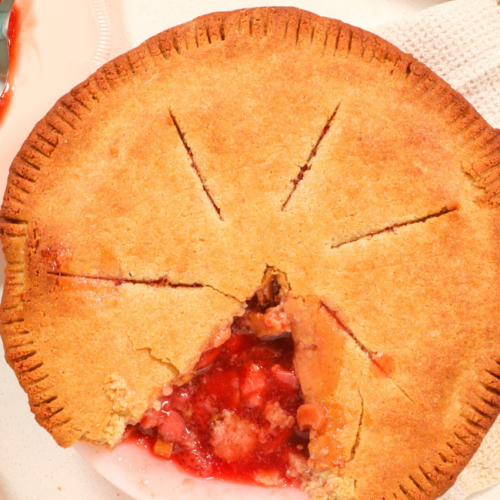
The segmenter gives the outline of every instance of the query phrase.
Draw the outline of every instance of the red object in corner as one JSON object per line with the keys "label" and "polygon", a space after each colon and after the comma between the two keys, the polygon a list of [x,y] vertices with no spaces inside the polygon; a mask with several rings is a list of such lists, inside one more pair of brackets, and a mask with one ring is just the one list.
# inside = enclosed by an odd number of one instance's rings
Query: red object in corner
{"label": "red object in corner", "polygon": [[18,9],[15,4],[10,16],[8,29],[9,51],[9,74],[7,83],[0,97],[0,126],[4,118],[14,90],[12,86],[12,78],[13,72],[17,64],[17,60],[19,49],[19,41],[20,21]]}

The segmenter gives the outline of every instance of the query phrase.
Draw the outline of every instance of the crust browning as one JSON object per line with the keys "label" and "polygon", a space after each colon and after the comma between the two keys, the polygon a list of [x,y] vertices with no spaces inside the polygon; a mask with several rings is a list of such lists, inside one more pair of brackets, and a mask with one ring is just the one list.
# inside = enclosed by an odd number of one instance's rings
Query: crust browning
{"label": "crust browning", "polygon": [[[35,418],[65,447],[80,439],[115,445],[128,422],[138,420],[166,384],[191,371],[200,355],[259,287],[267,269],[272,265],[287,277],[292,297],[317,297],[351,333],[338,357],[339,384],[331,389],[329,404],[340,406],[344,431],[328,437],[342,443],[344,463],[316,470],[306,489],[316,498],[369,500],[385,498],[409,500],[435,499],[449,488],[475,451],[500,410],[500,296],[497,285],[500,277],[500,132],[489,126],[467,101],[421,63],[376,36],[351,26],[292,8],[260,8],[208,15],[160,34],[104,66],[59,101],[31,133],[12,164],[1,214],[0,234],[7,262],[5,286],[1,309],[1,331],[7,358],[28,395]],[[367,354],[390,356],[396,367],[390,376],[378,377]],[[326,361],[317,377],[329,377]]]}

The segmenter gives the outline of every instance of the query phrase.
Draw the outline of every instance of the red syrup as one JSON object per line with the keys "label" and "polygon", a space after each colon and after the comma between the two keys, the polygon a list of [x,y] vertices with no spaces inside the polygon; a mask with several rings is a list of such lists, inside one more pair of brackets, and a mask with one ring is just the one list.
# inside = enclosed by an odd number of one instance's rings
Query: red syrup
{"label": "red syrup", "polygon": [[6,114],[7,109],[11,100],[14,90],[12,83],[13,79],[13,73],[17,64],[19,49],[19,35],[21,22],[18,9],[15,4],[10,14],[7,36],[8,36],[9,50],[9,72],[7,84],[0,95],[0,125],[1,125]]}
{"label": "red syrup", "polygon": [[198,364],[198,374],[185,385],[174,386],[172,394],[161,398],[159,410],[150,409],[138,425],[132,428],[128,439],[166,456],[188,473],[201,477],[272,486],[299,486],[301,476],[306,472],[308,453],[308,434],[298,431],[295,418],[298,407],[305,402],[293,369],[293,342],[288,334],[272,340],[264,340],[245,331],[246,327],[233,326],[231,336],[221,347],[205,352]]}

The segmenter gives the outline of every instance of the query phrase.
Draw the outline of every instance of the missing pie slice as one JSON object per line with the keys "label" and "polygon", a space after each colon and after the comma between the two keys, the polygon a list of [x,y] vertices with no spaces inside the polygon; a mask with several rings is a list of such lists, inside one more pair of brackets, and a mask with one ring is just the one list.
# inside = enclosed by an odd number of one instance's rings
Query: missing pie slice
{"label": "missing pie slice", "polygon": [[[219,355],[244,322],[266,349],[274,349],[271,337],[283,334],[294,348],[293,364],[247,359],[244,372],[221,376],[225,384],[233,376],[234,397],[223,397],[205,424],[206,446],[228,465],[266,441],[273,432],[288,434],[295,458],[295,475],[262,468],[251,473],[262,484],[275,484],[281,478],[300,484],[316,500],[433,500],[450,487],[497,416],[500,405],[500,133],[489,126],[463,98],[426,67],[373,34],[293,8],[263,8],[208,15],[158,35],[106,65],[62,98],[35,128],[13,162],[1,213],[1,236],[7,263],[1,318],[6,356],[27,393],[36,418],[63,447],[81,440],[113,446],[121,441],[128,425],[149,427],[145,417],[174,410],[186,422],[192,414],[174,406],[174,396],[213,376],[194,372],[223,362]],[[301,384],[290,408],[268,392],[271,377]],[[164,456],[182,449],[182,438],[165,424],[156,450]],[[260,422],[237,411],[243,411],[261,406]],[[308,450],[292,439],[310,430]]]}

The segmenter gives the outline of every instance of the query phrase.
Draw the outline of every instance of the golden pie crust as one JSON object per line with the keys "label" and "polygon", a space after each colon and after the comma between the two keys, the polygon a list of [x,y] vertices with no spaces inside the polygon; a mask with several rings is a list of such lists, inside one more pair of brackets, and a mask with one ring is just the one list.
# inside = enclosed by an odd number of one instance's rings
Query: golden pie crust
{"label": "golden pie crust", "polygon": [[[28,138],[12,164],[2,210],[1,236],[7,263],[1,318],[6,355],[27,394],[36,418],[63,447],[80,440],[115,445],[128,422],[137,421],[169,382],[192,371],[202,351],[225,340],[233,316],[243,314],[244,304],[259,288],[267,269],[277,269],[286,279],[301,353],[297,368],[307,401],[319,401],[329,410],[329,424],[325,433],[311,433],[314,474],[304,486],[314,499],[435,499],[453,484],[500,410],[500,137],[456,91],[411,56],[363,30],[292,8],[260,8],[208,15],[162,33],[106,65],[57,102]],[[393,368],[382,375],[373,369],[373,358],[384,355],[392,360]]]}

